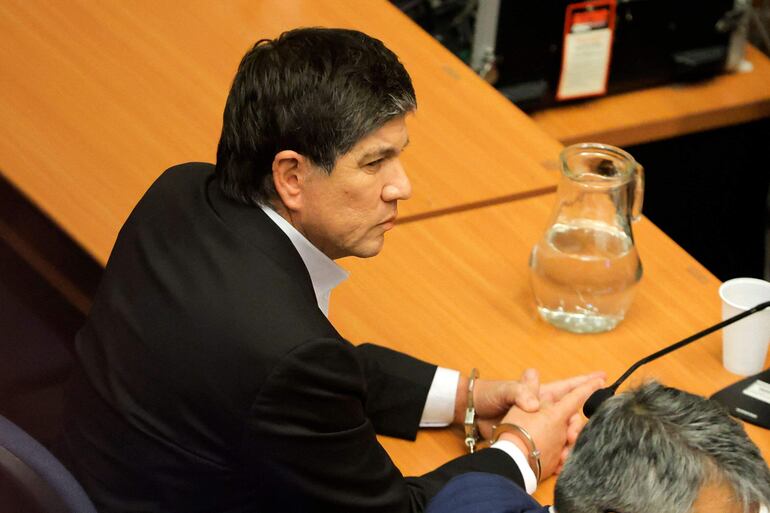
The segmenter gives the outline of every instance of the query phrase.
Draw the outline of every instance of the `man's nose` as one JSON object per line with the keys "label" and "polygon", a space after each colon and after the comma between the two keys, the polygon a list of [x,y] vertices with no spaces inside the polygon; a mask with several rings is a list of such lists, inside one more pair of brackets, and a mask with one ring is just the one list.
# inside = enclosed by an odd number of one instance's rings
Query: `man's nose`
{"label": "man's nose", "polygon": [[394,163],[394,169],[392,170],[393,176],[384,187],[382,191],[382,199],[386,202],[390,202],[400,200],[405,200],[410,198],[412,194],[412,188],[411,183],[407,175],[404,167],[400,160],[396,160]]}

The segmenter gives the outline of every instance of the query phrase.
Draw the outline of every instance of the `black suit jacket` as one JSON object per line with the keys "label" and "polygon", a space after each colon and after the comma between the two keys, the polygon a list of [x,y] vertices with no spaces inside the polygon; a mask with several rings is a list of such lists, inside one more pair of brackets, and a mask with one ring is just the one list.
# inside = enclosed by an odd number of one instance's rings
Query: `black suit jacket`
{"label": "black suit jacket", "polygon": [[342,339],[319,309],[307,270],[288,238],[259,208],[242,205],[224,197],[215,183],[211,164],[184,164],[166,171],[143,197],[120,232],[87,322],[77,337],[76,345],[81,367],[72,385],[60,453],[102,512],[421,512],[428,499],[452,476],[471,470],[486,470],[521,481],[515,465],[500,451],[490,450],[459,458],[420,478],[403,478],[375,437],[376,433],[414,439],[435,366],[375,345],[354,346]]}

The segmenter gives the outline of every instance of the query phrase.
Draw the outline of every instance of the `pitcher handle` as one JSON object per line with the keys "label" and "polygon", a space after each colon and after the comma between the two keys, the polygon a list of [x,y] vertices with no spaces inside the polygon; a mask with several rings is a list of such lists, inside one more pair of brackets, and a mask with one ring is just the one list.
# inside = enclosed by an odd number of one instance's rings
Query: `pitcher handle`
{"label": "pitcher handle", "polygon": [[645,184],[644,168],[641,164],[637,163],[635,168],[634,185],[632,190],[631,213],[631,220],[635,222],[641,219]]}

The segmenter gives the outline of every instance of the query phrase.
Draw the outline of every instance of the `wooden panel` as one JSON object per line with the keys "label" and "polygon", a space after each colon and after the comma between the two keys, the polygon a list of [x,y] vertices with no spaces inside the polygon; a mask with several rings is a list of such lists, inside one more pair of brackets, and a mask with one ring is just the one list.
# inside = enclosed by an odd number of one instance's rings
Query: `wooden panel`
{"label": "wooden panel", "polygon": [[[528,252],[544,230],[555,195],[545,196],[403,225],[388,234],[383,254],[371,260],[344,260],[343,265],[352,271],[351,277],[332,295],[331,316],[341,333],[355,342],[374,341],[467,373],[476,365],[484,378],[516,378],[528,366],[539,368],[545,381],[599,369],[605,370],[612,381],[636,360],[720,320],[718,280],[645,218],[634,229],[645,272],[627,319],[614,331],[596,335],[578,335],[559,331],[538,318],[529,286]],[[718,333],[646,366],[631,377],[630,383],[639,383],[646,377],[656,377],[668,384],[707,396],[738,379],[721,366],[721,339]],[[392,457],[406,474],[420,474],[463,452],[463,441],[458,431],[422,431],[416,443],[382,439]],[[767,432],[750,426],[747,430],[762,449],[766,458],[770,456],[770,437]],[[536,494],[538,499],[550,503],[553,481],[549,479]]]}
{"label": "wooden panel", "polygon": [[536,128],[535,124],[386,0],[262,0],[163,2],[144,0],[135,2],[49,1],[10,0],[0,3],[0,60],[4,72],[0,88],[0,171],[103,264],[106,260],[120,226],[141,194],[165,168],[183,161],[213,161],[226,94],[241,56],[255,41],[298,26],[319,25],[360,28],[383,40],[398,53],[413,75],[420,108],[411,123],[412,144],[404,158],[415,188],[414,198],[400,209],[404,217],[547,188],[557,183],[554,162],[561,146]]}
{"label": "wooden panel", "polygon": [[748,46],[746,58],[753,66],[753,71],[721,75],[701,83],[690,85],[670,85],[622,94],[576,104],[547,109],[533,114],[533,118],[543,130],[564,144],[592,141],[622,146],[638,144],[719,127],[748,122],[770,116],[770,59],[752,46]]}
{"label": "wooden panel", "polygon": [[88,314],[103,268],[78,247],[49,220],[24,198],[0,176],[0,239],[68,302],[82,314]]}

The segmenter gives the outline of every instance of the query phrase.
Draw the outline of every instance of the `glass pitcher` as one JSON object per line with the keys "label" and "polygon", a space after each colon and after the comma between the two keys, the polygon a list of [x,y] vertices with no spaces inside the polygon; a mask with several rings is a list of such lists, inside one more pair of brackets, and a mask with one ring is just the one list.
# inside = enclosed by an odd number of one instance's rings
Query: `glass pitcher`
{"label": "glass pitcher", "polygon": [[644,186],[643,168],[624,150],[604,144],[585,143],[569,146],[562,151],[560,157],[562,176],[557,192],[557,202],[544,235],[534,247],[530,257],[531,283],[540,315],[556,327],[578,333],[593,333],[611,330],[623,319],[633,299],[636,286],[642,275],[642,267],[634,241],[631,224],[640,217]]}

